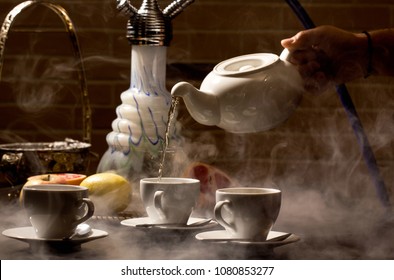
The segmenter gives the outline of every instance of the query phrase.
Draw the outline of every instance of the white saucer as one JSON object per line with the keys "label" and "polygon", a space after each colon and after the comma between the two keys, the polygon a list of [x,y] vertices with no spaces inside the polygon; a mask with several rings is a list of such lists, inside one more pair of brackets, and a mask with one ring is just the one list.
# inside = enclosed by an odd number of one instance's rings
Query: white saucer
{"label": "white saucer", "polygon": [[66,247],[70,247],[79,246],[83,243],[87,242],[108,236],[108,233],[104,231],[96,229],[92,229],[92,231],[89,235],[83,236],[76,236],[71,239],[49,239],[41,238],[37,237],[33,227],[18,227],[20,228],[15,228],[4,230],[2,233],[4,236],[15,239],[25,242],[29,243],[31,245],[42,244],[46,244],[51,246]]}
{"label": "white saucer", "polygon": [[232,237],[227,231],[223,230],[217,230],[215,231],[209,231],[198,233],[195,237],[199,240],[204,241],[208,241],[218,243],[227,243],[231,242],[232,244],[260,246],[279,246],[298,241],[300,238],[296,235],[283,232],[271,231],[269,233],[266,241],[262,241],[244,240]]}
{"label": "white saucer", "polygon": [[[139,218],[134,218],[128,219],[121,221],[121,224],[127,226],[132,227],[143,230],[150,230],[155,229],[160,230],[164,230],[187,231],[194,231],[198,230],[207,229],[217,226],[216,222],[212,220],[207,224],[199,226],[176,225],[155,225],[151,227],[139,227],[139,225],[148,224],[152,223],[149,217],[141,217]],[[188,224],[189,224],[203,220],[206,220],[203,218],[195,218],[191,217],[190,219],[189,217]]]}

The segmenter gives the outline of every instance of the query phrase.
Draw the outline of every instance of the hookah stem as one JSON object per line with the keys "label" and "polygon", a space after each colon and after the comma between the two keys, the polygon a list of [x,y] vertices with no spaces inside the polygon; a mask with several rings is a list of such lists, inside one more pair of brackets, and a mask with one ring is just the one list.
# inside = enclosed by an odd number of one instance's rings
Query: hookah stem
{"label": "hookah stem", "polygon": [[[363,156],[371,176],[376,188],[377,194],[383,205],[383,206],[387,207],[391,206],[388,193],[384,182],[379,171],[376,159],[373,152],[353,102],[345,85],[341,83],[341,85],[336,86],[336,90],[345,109],[349,120],[354,131],[358,142],[362,151]],[[310,29],[315,27],[315,25],[305,10],[297,0],[285,0],[290,7],[302,23],[305,29]]]}

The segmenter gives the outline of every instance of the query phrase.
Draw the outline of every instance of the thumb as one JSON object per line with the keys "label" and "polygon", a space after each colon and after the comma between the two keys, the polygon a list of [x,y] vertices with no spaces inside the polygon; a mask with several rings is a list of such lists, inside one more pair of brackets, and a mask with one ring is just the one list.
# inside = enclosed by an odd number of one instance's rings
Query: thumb
{"label": "thumb", "polygon": [[293,37],[281,40],[281,43],[284,48],[288,48],[289,50],[302,49],[306,49],[313,45],[317,41],[319,41],[319,33],[317,32],[313,29],[308,29],[310,30],[304,30],[299,32],[294,36]]}
{"label": "thumb", "polygon": [[296,48],[292,45],[294,45],[295,38],[293,37],[290,38],[282,39],[281,42],[282,47],[289,49],[291,49]]}

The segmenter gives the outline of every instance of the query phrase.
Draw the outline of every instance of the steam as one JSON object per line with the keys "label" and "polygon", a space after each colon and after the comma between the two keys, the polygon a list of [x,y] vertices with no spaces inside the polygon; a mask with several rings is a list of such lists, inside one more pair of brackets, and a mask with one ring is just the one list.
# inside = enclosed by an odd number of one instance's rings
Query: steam
{"label": "steam", "polygon": [[[303,120],[307,124],[294,124],[294,119],[302,119],[297,113],[284,125],[269,132],[247,135],[226,133],[215,128],[201,127],[187,119],[187,112],[180,116],[183,125],[182,132],[185,136],[178,141],[177,155],[170,164],[173,176],[181,176],[186,166],[195,161],[203,161],[222,169],[244,186],[272,186],[281,189],[283,195],[282,208],[274,230],[294,233],[301,237],[301,242],[276,248],[274,257],[298,259],[394,258],[393,247],[394,225],[392,213],[383,207],[379,201],[369,175],[366,170],[355,139],[346,120],[342,120],[340,111],[333,111],[324,119],[319,119],[321,130],[310,124],[315,120]],[[202,244],[191,236],[187,238],[174,234],[165,236],[134,230],[120,225],[120,220],[115,219],[93,220],[88,222],[95,228],[108,231],[109,236],[102,240],[93,241],[82,245],[82,249],[74,255],[50,252],[45,248],[31,253],[26,244],[0,236],[3,258],[27,258],[49,258],[101,258],[105,259],[194,258],[245,258],[250,257],[242,249],[219,245],[215,246]],[[54,78],[72,79],[76,61],[54,61],[43,68],[37,61],[29,65],[19,60],[12,72],[29,80],[33,79],[32,73],[41,73],[41,77],[47,77],[35,88],[24,82],[17,83],[12,79],[17,104],[24,112],[38,114],[58,101],[58,93],[69,85],[59,82],[53,83]],[[369,130],[370,139],[376,152],[392,144],[394,126],[390,112],[380,112]],[[19,205],[0,208],[2,219],[1,230],[30,225]],[[106,64],[129,64],[128,60],[92,55],[84,58],[87,71]],[[101,13],[113,9],[113,1],[103,1],[106,9],[90,4],[90,8],[82,11],[87,18],[102,16],[107,22],[114,17],[115,12]],[[10,132],[1,132],[0,139],[9,142],[23,142],[23,138]],[[34,123],[40,133],[51,133],[50,129],[43,124]],[[384,162],[382,172],[388,176],[392,172],[392,166]],[[187,50],[181,50],[177,56],[187,56]],[[304,131],[293,131],[300,126],[305,126]],[[129,80],[129,76],[120,73],[122,79]],[[290,139],[286,135],[295,135]],[[325,99],[324,95],[316,98]]]}
{"label": "steam", "polygon": [[[20,251],[9,252],[12,257],[25,257],[28,251],[28,258],[57,259],[79,258],[104,259],[131,259],[172,258],[177,259],[262,258],[319,259],[384,259],[393,257],[394,246],[391,241],[394,233],[394,223],[390,212],[382,206],[376,195],[368,173],[361,171],[359,165],[364,164],[356,148],[347,160],[343,149],[335,136],[324,137],[324,145],[331,155],[322,162],[313,162],[312,152],[305,146],[302,138],[273,141],[275,135],[287,129],[273,131],[274,136],[262,134],[248,135],[221,134],[220,142],[215,135],[215,130],[209,130],[199,133],[199,137],[185,138],[180,143],[179,161],[175,161],[174,169],[177,174],[181,173],[187,164],[197,160],[201,161],[216,162],[215,166],[220,167],[245,186],[273,186],[282,190],[283,199],[281,211],[273,230],[293,233],[301,237],[301,241],[276,248],[273,255],[253,247],[248,248],[219,244],[204,243],[194,239],[193,235],[183,236],[178,233],[143,231],[121,226],[118,218],[105,217],[101,219],[93,219],[89,221],[93,228],[107,231],[110,235],[104,239],[83,244],[81,250],[71,254],[51,251],[44,247],[30,253],[25,244],[20,246]],[[263,162],[256,161],[256,157],[262,141],[266,137],[271,140],[263,143],[271,145],[271,149],[267,155],[269,159]],[[4,222],[9,227],[18,227],[28,223],[21,212],[13,211],[18,214]],[[2,237],[0,241],[5,247],[9,241]],[[285,157],[294,158],[284,162]]]}
{"label": "steam", "polygon": [[[295,244],[288,245],[275,249],[278,258],[304,259],[381,259],[392,258],[394,249],[391,241],[394,235],[393,210],[382,205],[360,152],[359,146],[343,113],[339,109],[330,111],[324,119],[319,119],[319,126],[315,125],[316,119],[305,120],[305,126],[301,128],[301,132],[294,131],[295,125],[291,119],[282,126],[268,132],[249,135],[221,133],[219,138],[214,129],[196,133],[187,147],[187,151],[197,151],[198,147],[207,148],[211,152],[200,154],[199,160],[210,163],[224,170],[244,186],[268,186],[280,188],[283,193],[282,208],[274,230],[295,233],[301,237],[301,241]],[[391,169],[381,153],[391,146],[394,133],[391,112],[383,111],[376,114],[376,119],[368,119],[367,131],[374,150],[379,156],[381,171],[385,179],[390,179],[389,173]],[[320,101],[308,101],[318,103],[325,99],[327,95],[316,96]],[[194,153],[190,153],[192,162],[195,158]],[[392,188],[388,183],[389,193],[392,194]],[[298,119],[297,112],[291,118]],[[187,123],[192,129],[194,124]]]}
{"label": "steam", "polygon": [[[235,134],[227,133],[216,128],[202,127],[192,121],[186,112],[180,115],[183,136],[178,139],[176,156],[169,165],[173,176],[182,176],[187,165],[198,160],[209,163],[227,172],[243,186],[270,186],[280,188],[283,194],[282,209],[273,230],[293,233],[301,237],[301,241],[275,249],[275,255],[270,257],[298,259],[349,259],[360,258],[381,259],[393,257],[394,246],[391,241],[394,234],[394,225],[391,213],[381,205],[359,151],[357,143],[346,119],[342,120],[340,110],[331,112],[330,116],[319,120],[320,128],[313,124],[314,119],[306,120],[303,128],[305,133],[294,131],[293,118],[297,120],[297,112],[282,126],[265,133],[247,134]],[[170,258],[248,258],[252,252],[247,252],[242,249],[229,246],[214,246],[215,250],[206,250],[207,245],[193,239],[193,236],[187,238],[174,234],[159,238],[155,234],[138,231],[120,225],[120,220],[115,219],[111,220],[92,220],[88,222],[95,228],[109,232],[109,236],[102,240],[93,241],[82,245],[82,249],[72,255],[48,251],[47,247],[28,254],[30,258],[68,258],[72,256],[78,258],[129,259]],[[377,152],[391,144],[394,131],[390,112],[380,112],[369,129],[370,140]],[[9,213],[3,213],[6,218],[2,223],[2,229],[29,225],[23,212],[17,207]],[[29,250],[26,244],[21,243],[18,251],[12,251],[8,246],[9,242],[17,242],[0,236],[0,244],[10,256],[24,258]],[[105,57],[93,56],[86,58],[87,69],[101,63],[122,63],[122,61]],[[71,74],[72,65],[66,64],[57,68]],[[11,141],[15,140],[14,135],[10,133],[1,135]],[[382,171],[390,174],[390,166],[384,165]],[[42,90],[40,93],[51,95],[51,91]],[[34,102],[39,103],[42,97],[37,97]],[[41,109],[51,105],[44,103]],[[325,99],[324,95],[315,98]],[[19,104],[26,104],[22,99]],[[286,135],[297,135],[290,138]],[[52,103],[57,98],[53,96]]]}

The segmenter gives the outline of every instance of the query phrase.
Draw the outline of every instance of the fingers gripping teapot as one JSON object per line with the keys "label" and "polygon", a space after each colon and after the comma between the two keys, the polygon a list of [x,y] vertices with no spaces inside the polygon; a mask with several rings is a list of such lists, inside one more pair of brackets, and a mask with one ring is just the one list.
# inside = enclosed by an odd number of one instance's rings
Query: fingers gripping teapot
{"label": "fingers gripping teapot", "polygon": [[179,82],[172,88],[171,95],[182,97],[189,112],[196,121],[205,125],[215,125],[233,133],[248,133],[268,130],[284,122],[293,112],[301,99],[303,91],[302,80],[296,68],[287,61],[288,52],[285,48],[280,57],[270,53],[259,53],[240,56],[228,59],[217,64],[214,68],[204,79],[199,90],[187,82]]}

